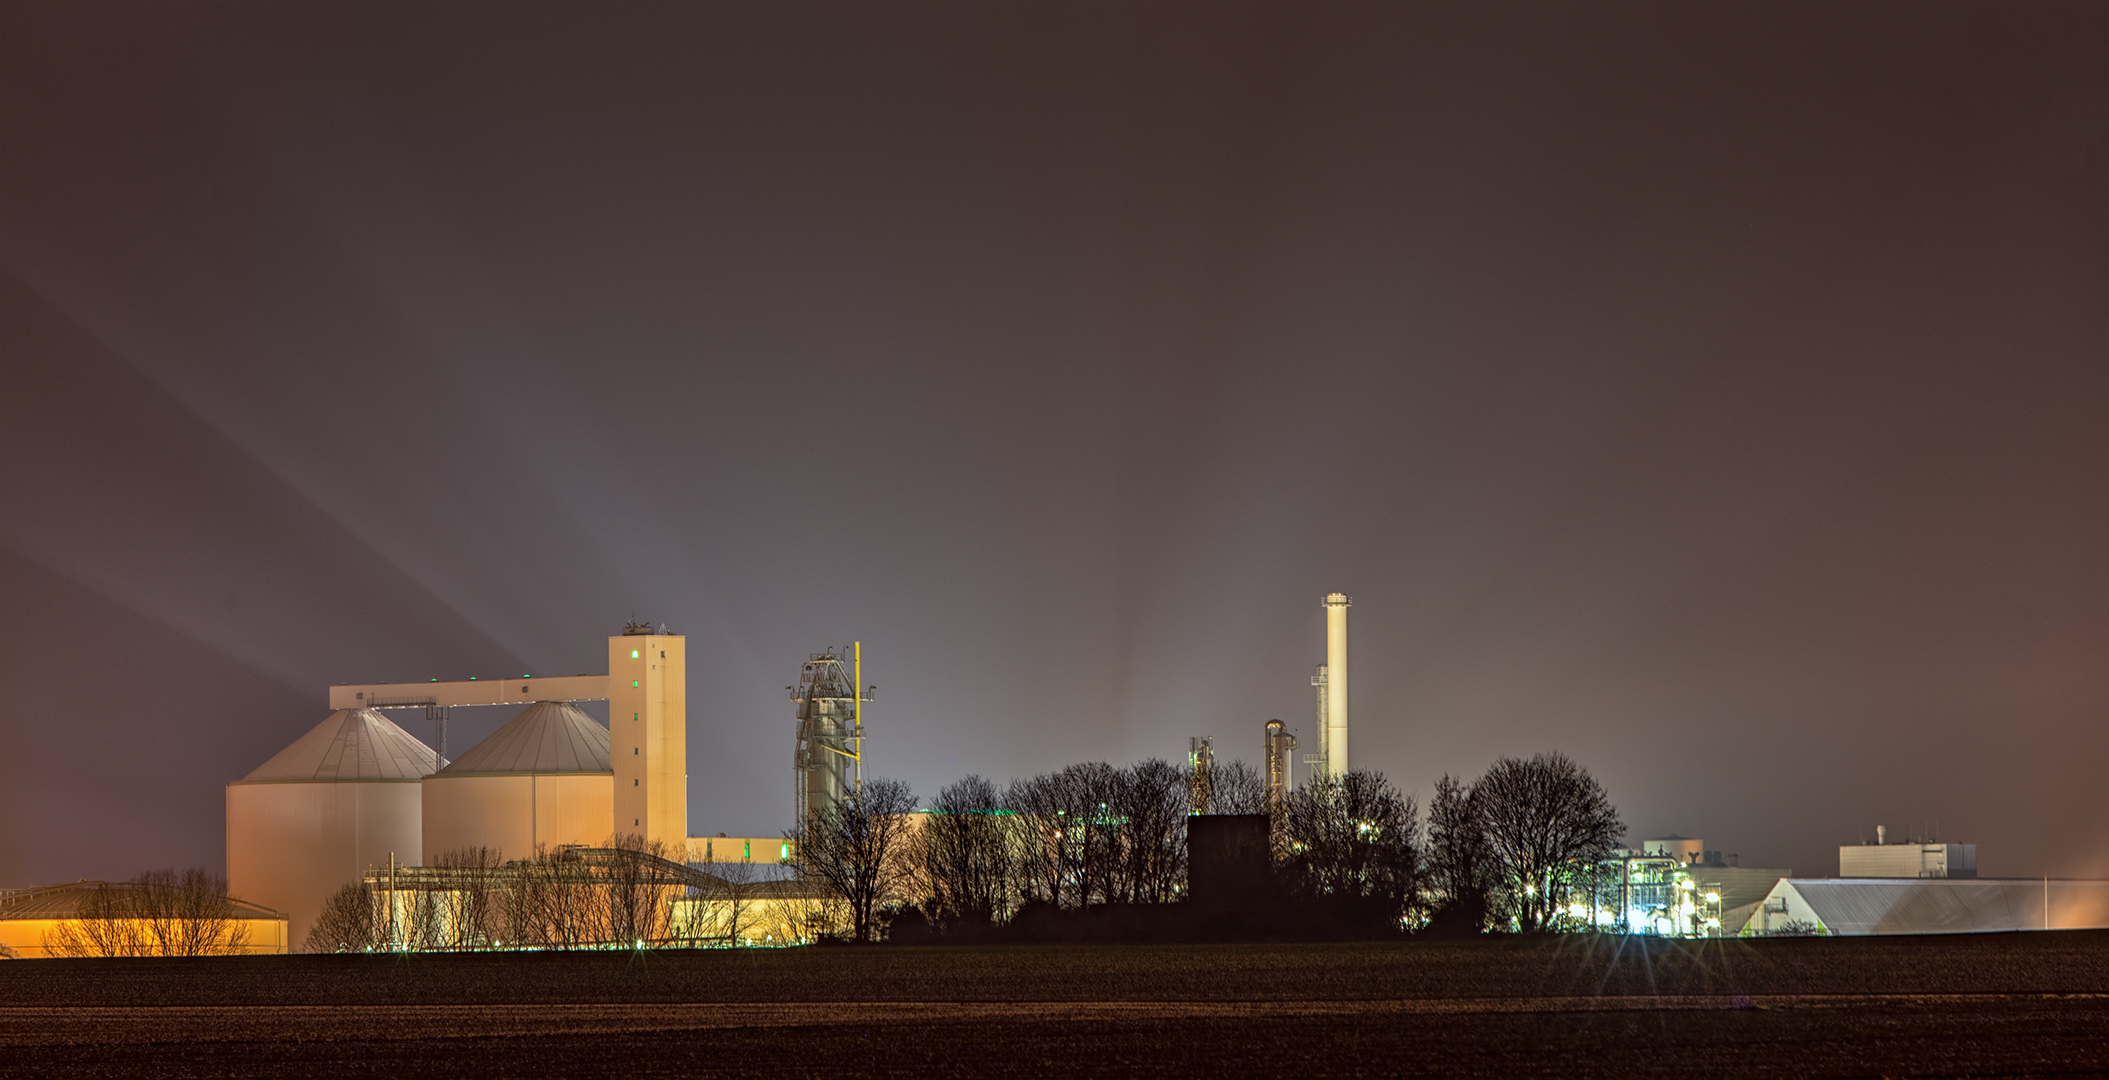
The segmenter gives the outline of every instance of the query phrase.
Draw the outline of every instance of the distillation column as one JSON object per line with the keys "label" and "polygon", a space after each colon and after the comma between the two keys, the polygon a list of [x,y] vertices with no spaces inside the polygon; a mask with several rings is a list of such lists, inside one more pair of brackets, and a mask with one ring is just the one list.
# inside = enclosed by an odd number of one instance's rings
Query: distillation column
{"label": "distillation column", "polygon": [[1270,813],[1292,786],[1291,770],[1296,741],[1279,719],[1274,719],[1265,724],[1265,760],[1266,805]]}
{"label": "distillation column", "polygon": [[1214,792],[1215,766],[1212,737],[1197,737],[1190,737],[1189,774],[1190,815],[1204,815],[1214,813]]}
{"label": "distillation column", "polygon": [[786,687],[797,706],[797,731],[794,760],[797,788],[797,821],[802,830],[811,818],[861,792],[861,755],[864,732],[861,721],[861,704],[870,701],[872,688],[857,686],[861,679],[861,643],[856,643],[846,657],[833,649],[810,656],[803,668],[798,686]]}
{"label": "distillation column", "polygon": [[1324,599],[1327,625],[1327,661],[1325,675],[1326,710],[1325,714],[1326,734],[1322,744],[1328,773],[1338,778],[1350,771],[1348,732],[1348,655],[1347,610],[1351,602],[1346,594],[1335,592]]}

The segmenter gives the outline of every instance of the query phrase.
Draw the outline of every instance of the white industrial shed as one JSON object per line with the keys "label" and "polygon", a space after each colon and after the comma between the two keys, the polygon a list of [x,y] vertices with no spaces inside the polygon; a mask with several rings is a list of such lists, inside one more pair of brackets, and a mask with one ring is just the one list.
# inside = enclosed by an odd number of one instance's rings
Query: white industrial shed
{"label": "white industrial shed", "polygon": [[239,781],[227,785],[227,878],[231,896],[289,914],[289,944],[298,949],[326,899],[342,886],[356,882],[369,867],[386,866],[390,858],[411,866],[422,861],[420,778],[442,763],[430,748],[374,710],[346,709],[332,712],[324,721]]}
{"label": "white industrial shed", "polygon": [[533,704],[443,770],[424,780],[423,849],[431,859],[463,848],[491,848],[507,859],[531,858],[538,848],[574,844],[597,847],[607,844],[613,835],[614,782],[608,729],[570,701],[543,701]]}
{"label": "white industrial shed", "polygon": [[1781,879],[1751,915],[1741,931],[1745,935],[1808,932],[1843,935],[1936,934],[2109,927],[2109,881],[2045,879],[1840,878],[1842,879]]}

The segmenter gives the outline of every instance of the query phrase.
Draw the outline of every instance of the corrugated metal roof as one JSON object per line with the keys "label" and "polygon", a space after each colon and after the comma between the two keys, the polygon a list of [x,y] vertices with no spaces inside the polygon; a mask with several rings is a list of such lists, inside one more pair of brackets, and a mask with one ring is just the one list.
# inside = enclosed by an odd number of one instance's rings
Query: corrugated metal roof
{"label": "corrugated metal roof", "polygon": [[609,730],[571,702],[544,701],[535,703],[457,759],[438,775],[445,777],[497,774],[611,773]]}
{"label": "corrugated metal roof", "polygon": [[[29,919],[45,920],[74,918],[80,913],[81,907],[102,889],[120,893],[139,891],[143,886],[128,882],[113,883],[96,880],[84,880],[73,883],[9,891],[0,901],[0,920]],[[229,902],[240,918],[282,917],[282,913],[247,901],[230,898]]]}
{"label": "corrugated metal roof", "polygon": [[431,748],[374,710],[364,709],[333,711],[325,720],[244,778],[243,782],[294,781],[415,780],[434,771],[435,755]]}
{"label": "corrugated metal roof", "polygon": [[2047,928],[2070,929],[2109,926],[2109,881],[1998,879],[1793,879],[1781,882],[1774,891],[1793,889],[1817,916],[1829,933],[1845,935],[1967,933]]}

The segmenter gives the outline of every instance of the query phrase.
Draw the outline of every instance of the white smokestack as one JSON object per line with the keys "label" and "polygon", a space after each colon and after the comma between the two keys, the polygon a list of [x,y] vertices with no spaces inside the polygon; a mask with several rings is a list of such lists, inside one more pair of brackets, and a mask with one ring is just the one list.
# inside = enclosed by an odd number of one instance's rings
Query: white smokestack
{"label": "white smokestack", "polygon": [[1348,744],[1348,661],[1347,612],[1350,602],[1348,595],[1335,592],[1324,599],[1327,616],[1327,729],[1325,742],[1326,766],[1330,775],[1341,776],[1350,771]]}

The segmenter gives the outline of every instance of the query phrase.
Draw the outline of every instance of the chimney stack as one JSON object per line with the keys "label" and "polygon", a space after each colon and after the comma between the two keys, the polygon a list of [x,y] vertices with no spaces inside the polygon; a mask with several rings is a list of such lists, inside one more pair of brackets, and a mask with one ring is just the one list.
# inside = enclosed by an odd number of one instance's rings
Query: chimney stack
{"label": "chimney stack", "polygon": [[1348,658],[1347,613],[1351,601],[1345,593],[1328,594],[1324,601],[1327,618],[1327,730],[1324,746],[1327,772],[1335,777],[1344,776],[1350,769],[1348,746]]}

